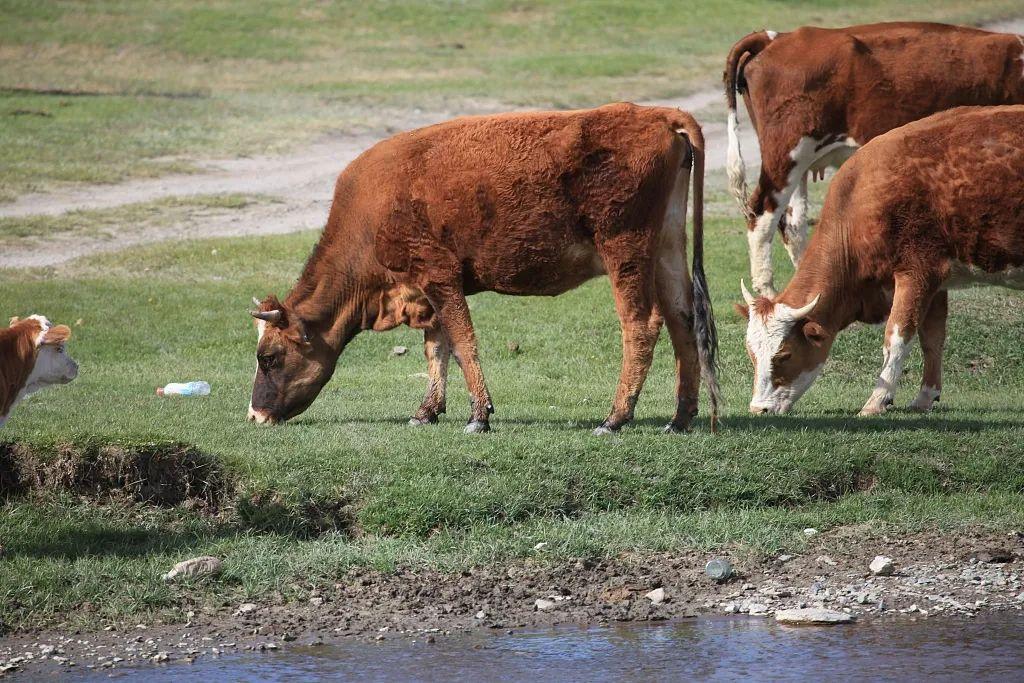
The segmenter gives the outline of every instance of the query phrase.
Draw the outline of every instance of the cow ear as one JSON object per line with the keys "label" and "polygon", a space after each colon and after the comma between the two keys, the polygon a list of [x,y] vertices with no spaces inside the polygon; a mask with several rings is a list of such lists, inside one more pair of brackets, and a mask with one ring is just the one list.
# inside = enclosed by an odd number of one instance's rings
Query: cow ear
{"label": "cow ear", "polygon": [[9,326],[13,326],[21,320],[18,316],[14,316],[10,318],[9,322]]}
{"label": "cow ear", "polygon": [[813,321],[807,321],[803,327],[803,333],[806,338],[812,345],[820,347],[827,341],[827,334],[824,328],[819,324]]}
{"label": "cow ear", "polygon": [[749,320],[749,308],[746,304],[734,303],[733,306],[736,313],[745,319]]}
{"label": "cow ear", "polygon": [[71,335],[71,329],[65,325],[58,325],[49,328],[42,338],[41,345],[60,345],[67,342]]}

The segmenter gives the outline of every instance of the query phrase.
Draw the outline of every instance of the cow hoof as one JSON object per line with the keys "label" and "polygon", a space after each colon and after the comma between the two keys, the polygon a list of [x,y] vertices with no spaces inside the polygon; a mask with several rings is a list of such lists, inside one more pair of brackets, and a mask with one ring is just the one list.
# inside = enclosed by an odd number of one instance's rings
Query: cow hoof
{"label": "cow hoof", "polygon": [[485,433],[490,431],[489,422],[478,420],[473,420],[468,423],[464,430],[466,434]]}
{"label": "cow hoof", "polygon": [[677,425],[672,423],[668,423],[662,430],[663,433],[668,434],[682,434],[686,433],[689,429]]}
{"label": "cow hoof", "polygon": [[425,426],[427,425],[436,424],[438,418],[429,419],[431,418],[424,418],[414,417],[409,420],[408,424],[414,427]]}
{"label": "cow hoof", "polygon": [[613,429],[605,425],[601,425],[593,430],[592,434],[595,436],[607,436],[616,434],[618,430]]}
{"label": "cow hoof", "polygon": [[860,411],[859,416],[864,417],[878,416],[884,414],[886,410],[885,406],[866,406]]}

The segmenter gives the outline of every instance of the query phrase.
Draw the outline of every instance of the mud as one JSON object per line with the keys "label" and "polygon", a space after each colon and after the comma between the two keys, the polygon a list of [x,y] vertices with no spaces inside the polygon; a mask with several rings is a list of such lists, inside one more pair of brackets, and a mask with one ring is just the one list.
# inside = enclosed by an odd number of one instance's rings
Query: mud
{"label": "mud", "polygon": [[[303,601],[287,603],[278,595],[267,595],[249,604],[217,607],[191,606],[186,587],[180,599],[190,618],[186,624],[116,622],[95,633],[60,631],[12,635],[0,642],[0,665],[27,670],[42,666],[115,668],[141,662],[177,662],[247,650],[264,651],[356,639],[380,641],[402,638],[431,641],[453,634],[480,629],[511,631],[555,624],[597,625],[623,621],[655,621],[726,612],[771,618],[776,610],[800,606],[818,606],[847,611],[861,621],[959,617],[1024,608],[1024,591],[1020,575],[1024,553],[1024,533],[1000,534],[985,531],[925,532],[896,538],[868,527],[846,527],[814,535],[801,552],[760,558],[738,555],[731,557],[737,573],[721,585],[708,579],[702,570],[709,557],[730,554],[692,551],[548,562],[543,556],[453,573],[407,568],[389,574],[368,568],[353,569],[335,584],[306,586]],[[867,566],[878,553],[894,558],[896,570],[892,576],[873,576]],[[665,601],[654,605],[645,594],[658,587],[664,589]]]}

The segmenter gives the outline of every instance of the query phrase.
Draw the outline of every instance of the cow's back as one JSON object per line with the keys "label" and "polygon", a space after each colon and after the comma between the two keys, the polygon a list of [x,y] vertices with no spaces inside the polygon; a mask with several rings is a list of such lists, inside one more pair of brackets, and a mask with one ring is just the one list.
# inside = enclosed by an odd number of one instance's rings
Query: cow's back
{"label": "cow's back", "polygon": [[846,248],[862,255],[862,260],[880,263],[905,260],[948,258],[961,265],[994,273],[1024,264],[1024,120],[1024,106],[960,108],[943,112],[883,134],[858,151],[838,172],[830,186],[818,233],[822,233],[820,248]]}
{"label": "cow's back", "polygon": [[463,118],[398,135],[375,146],[348,167],[338,185],[349,184],[358,204],[374,206],[366,221],[375,235],[375,254],[384,267],[395,272],[447,267],[467,270],[467,290],[488,289],[512,294],[533,289],[540,272],[563,272],[569,280],[552,284],[549,294],[559,292],[599,273],[601,266],[593,250],[595,240],[613,238],[620,232],[643,231],[645,213],[663,207],[686,147],[672,127],[678,110],[620,103],[590,110],[509,114]]}
{"label": "cow's back", "polygon": [[1024,103],[1024,46],[1018,36],[944,24],[901,22],[828,29],[806,26],[781,35],[744,67],[744,75],[759,126],[784,123],[809,135],[843,132],[862,144],[884,132],[939,111],[963,105],[990,105]]}

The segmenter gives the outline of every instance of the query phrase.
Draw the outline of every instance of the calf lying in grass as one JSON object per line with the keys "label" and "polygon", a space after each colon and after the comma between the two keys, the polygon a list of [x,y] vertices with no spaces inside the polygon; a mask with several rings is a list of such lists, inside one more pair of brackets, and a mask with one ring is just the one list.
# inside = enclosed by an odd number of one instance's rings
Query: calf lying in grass
{"label": "calf lying in grass", "polygon": [[67,384],[76,378],[78,371],[77,363],[66,354],[65,344],[72,332],[66,325],[53,326],[48,319],[39,315],[33,315],[25,319],[12,318],[8,328],[0,330],[0,426],[4,425],[15,405],[28,395],[53,384]]}

